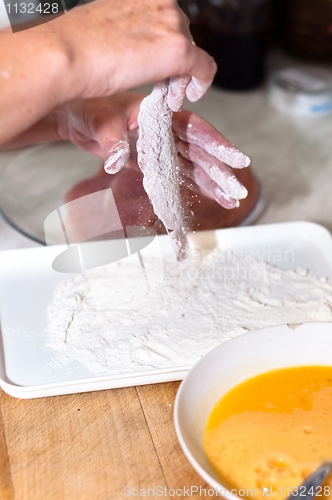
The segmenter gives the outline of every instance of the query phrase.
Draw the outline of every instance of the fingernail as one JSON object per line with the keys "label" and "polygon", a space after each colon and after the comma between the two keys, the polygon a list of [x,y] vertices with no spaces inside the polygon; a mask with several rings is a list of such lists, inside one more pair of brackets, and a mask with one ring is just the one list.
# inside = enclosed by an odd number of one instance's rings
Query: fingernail
{"label": "fingernail", "polygon": [[104,169],[107,173],[112,174],[119,172],[125,164],[129,158],[130,154],[130,149],[128,141],[118,141],[113,147],[109,149],[107,158],[104,164]]}
{"label": "fingernail", "polygon": [[234,199],[221,190],[222,189],[217,188],[215,191],[215,200],[222,206],[227,209],[231,209],[236,208],[240,206],[239,200]]}
{"label": "fingernail", "polygon": [[190,81],[190,76],[184,76],[182,77],[172,77],[169,82],[167,98],[167,102],[169,106],[173,112],[179,112],[182,108],[184,99],[186,94],[186,90],[187,86]]}
{"label": "fingernail", "polygon": [[138,124],[136,119],[135,121],[134,121],[130,123],[129,122],[128,129],[129,131],[133,131],[137,129],[138,128]]}
{"label": "fingernail", "polygon": [[212,83],[212,79],[208,82],[204,82],[194,77],[192,77],[187,87],[186,92],[187,97],[191,102],[195,102],[199,100],[207,91],[210,87]]}
{"label": "fingernail", "polygon": [[248,167],[250,165],[251,161],[249,157],[247,155],[243,154],[245,163],[245,167]]}

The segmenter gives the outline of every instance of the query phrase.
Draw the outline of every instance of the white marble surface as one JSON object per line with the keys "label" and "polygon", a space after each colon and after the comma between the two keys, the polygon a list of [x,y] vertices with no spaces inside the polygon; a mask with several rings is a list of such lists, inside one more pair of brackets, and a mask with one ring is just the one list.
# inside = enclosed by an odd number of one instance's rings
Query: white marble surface
{"label": "white marble surface", "polygon": [[[0,217],[0,250],[5,250],[15,248],[23,248],[35,246],[40,246],[36,244],[36,243],[22,235],[14,229],[6,222]],[[14,158],[17,153],[16,151],[10,151],[6,152],[0,152],[0,187],[1,185],[1,175],[9,161]],[[1,205],[1,197],[0,199],[0,207]]]}
{"label": "white marble surface", "polygon": [[321,118],[297,119],[283,116],[268,106],[265,90],[241,94],[228,93],[212,90],[209,96],[202,101],[191,107],[207,118],[228,138],[252,159],[252,167],[261,180],[264,198],[268,205],[258,223],[278,222],[298,219],[314,221],[332,228],[332,114]]}
{"label": "white marble surface", "polygon": [[[207,119],[238,147],[251,157],[253,169],[261,180],[264,198],[267,203],[267,207],[257,223],[265,223],[295,220],[305,220],[317,222],[332,230],[332,114],[321,118],[299,119],[282,116],[267,104],[265,87],[252,92],[240,93],[226,92],[213,88],[202,100],[195,104],[187,103],[187,107],[200,114]],[[34,246],[37,245],[21,235],[0,219],[0,249]],[[1,174],[6,165],[17,153],[12,151],[0,153],[0,185],[1,183]]]}

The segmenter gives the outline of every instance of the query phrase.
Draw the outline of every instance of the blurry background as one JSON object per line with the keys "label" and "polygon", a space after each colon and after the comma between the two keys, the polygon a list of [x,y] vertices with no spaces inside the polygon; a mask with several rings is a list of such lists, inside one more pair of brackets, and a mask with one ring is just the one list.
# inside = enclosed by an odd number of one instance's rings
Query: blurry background
{"label": "blurry background", "polygon": [[214,56],[219,66],[219,70],[214,83],[222,88],[237,90],[246,90],[254,88],[262,83],[266,74],[266,56],[277,49],[282,50],[285,55],[295,56],[299,60],[309,61],[315,63],[332,63],[332,0],[179,0],[179,4],[191,21],[191,30],[196,43]]}
{"label": "blurry background", "polygon": [[9,19],[6,10],[5,5],[3,0],[0,0],[0,29],[2,29],[8,26],[9,26]]}

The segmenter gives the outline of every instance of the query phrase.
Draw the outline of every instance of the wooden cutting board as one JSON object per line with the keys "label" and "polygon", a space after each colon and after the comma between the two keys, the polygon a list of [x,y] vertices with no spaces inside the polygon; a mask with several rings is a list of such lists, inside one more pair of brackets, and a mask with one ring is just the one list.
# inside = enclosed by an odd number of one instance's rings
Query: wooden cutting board
{"label": "wooden cutting board", "polygon": [[[134,494],[158,488],[163,492],[162,498],[172,498],[173,489],[181,490],[194,486],[208,490],[209,486],[198,476],[183,454],[177,440],[173,423],[173,405],[179,383],[171,383],[29,400],[18,400],[1,391],[0,398],[1,411],[0,418],[0,500],[7,500],[100,500],[134,498]],[[190,498],[195,499],[203,498],[195,492]],[[178,495],[174,498],[188,498],[188,496]]]}

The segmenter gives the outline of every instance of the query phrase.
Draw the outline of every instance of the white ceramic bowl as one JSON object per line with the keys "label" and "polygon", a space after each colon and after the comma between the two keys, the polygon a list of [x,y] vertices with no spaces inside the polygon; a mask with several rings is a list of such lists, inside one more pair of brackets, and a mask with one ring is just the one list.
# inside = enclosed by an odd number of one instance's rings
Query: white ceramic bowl
{"label": "white ceramic bowl", "polygon": [[208,417],[215,403],[234,386],[247,379],[264,372],[274,369],[304,365],[332,365],[332,323],[308,323],[299,325],[282,325],[254,331],[240,336],[222,344],[210,352],[197,363],[188,374],[182,383],[176,397],[174,415],[176,432],[181,446],[185,454],[195,469],[220,495],[233,500],[240,499],[222,484],[206,459],[202,444],[203,431]]}

